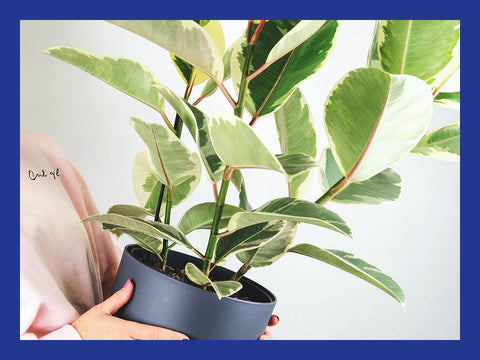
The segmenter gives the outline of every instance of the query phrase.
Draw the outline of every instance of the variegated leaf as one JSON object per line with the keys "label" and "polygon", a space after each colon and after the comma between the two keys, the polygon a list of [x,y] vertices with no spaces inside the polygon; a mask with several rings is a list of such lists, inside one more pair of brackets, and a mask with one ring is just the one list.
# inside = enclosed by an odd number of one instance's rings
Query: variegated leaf
{"label": "variegated leaf", "polygon": [[153,73],[143,65],[130,59],[101,56],[88,51],[65,46],[59,46],[44,50],[43,52],[75,66],[80,69],[100,79],[113,87],[151,107],[161,113],[164,111],[164,101],[158,91],[153,85],[160,83]]}
{"label": "variegated leaf", "polygon": [[[147,152],[141,152],[135,158],[132,173],[132,181],[135,195],[141,206],[151,212],[155,212],[157,207],[160,195],[162,183],[158,179],[153,173],[149,164]],[[200,182],[200,177],[196,175],[193,175],[174,187],[172,202],[172,206],[175,206],[179,204],[190,196]],[[160,210],[159,216],[163,217],[166,206],[162,206]],[[166,201],[168,196],[164,195],[162,201],[163,205]]]}
{"label": "variegated leaf", "polygon": [[254,249],[272,240],[285,228],[287,223],[284,221],[270,221],[268,222],[260,223],[245,227],[227,235],[219,237],[216,244],[214,258],[215,264],[224,261],[229,256],[244,250]]}
{"label": "variegated leaf", "polygon": [[427,82],[434,89],[439,88],[458,68],[460,63],[459,52],[460,24],[459,20],[383,20],[380,25],[377,41],[379,62],[382,69],[392,74],[407,74],[415,76]]}
{"label": "variegated leaf", "polygon": [[[316,133],[312,114],[306,100],[299,89],[297,88],[283,106],[274,112],[277,131],[282,154],[288,154],[303,153],[309,155],[314,158],[317,152],[316,145]],[[301,197],[305,192],[310,182],[312,171],[308,171],[289,178],[288,181],[290,197]]]}
{"label": "variegated leaf", "polygon": [[115,214],[102,214],[100,215],[95,215],[84,218],[82,221],[91,221],[104,223],[131,230],[143,234],[168,240],[184,246],[189,249],[194,249],[188,241],[184,234],[175,227],[170,225],[140,218],[131,217]]}
{"label": "variegated leaf", "polygon": [[[183,60],[179,57],[171,53],[171,57],[179,73],[186,84],[192,86],[200,84],[210,78],[202,72],[197,70],[194,66]],[[220,54],[223,55],[225,50],[225,41],[223,31],[220,22],[217,20],[203,21],[197,20],[193,20],[197,23],[210,35],[218,49]]]}
{"label": "variegated leaf", "polygon": [[117,20],[109,22],[121,27],[143,37],[160,46],[187,62],[217,81],[222,81],[223,77],[223,68],[222,57],[214,41],[208,34],[206,30],[192,20]]}
{"label": "variegated leaf", "polygon": [[381,70],[374,68],[362,68],[351,71],[339,81],[330,94],[325,104],[325,122],[329,144],[337,164],[342,174],[346,179],[346,183],[363,181],[377,174],[409,152],[418,142],[425,132],[431,118],[433,102],[430,90],[425,82],[413,76],[407,75],[391,75]]}
{"label": "variegated leaf", "polygon": [[259,168],[275,170],[284,173],[282,166],[277,159],[268,149],[263,143],[252,128],[234,115],[226,112],[218,112],[211,120],[209,124],[209,130],[213,146],[218,157],[227,165],[236,168]]}
{"label": "variegated leaf", "polygon": [[207,285],[212,286],[217,295],[218,299],[229,296],[237,292],[242,288],[242,284],[236,281],[229,281],[231,280],[223,281],[213,281],[208,278],[199,268],[192,263],[186,263],[185,270],[186,274],[190,280],[198,285],[203,286]]}
{"label": "variegated leaf", "polygon": [[148,149],[147,156],[150,167],[153,173],[159,181],[168,186],[175,186],[184,182],[194,176],[200,177],[201,173],[200,160],[195,153],[191,153],[185,145],[177,138],[173,132],[160,125],[147,123],[139,119],[131,118],[131,124],[146,144]]}
{"label": "variegated leaf", "polygon": [[460,155],[460,121],[430,131],[428,131],[417,145],[412,151],[412,153],[438,159],[452,161],[459,161]]}
{"label": "variegated leaf", "polygon": [[295,237],[297,226],[297,222],[287,222],[286,226],[275,238],[255,249],[237,253],[236,256],[243,264],[249,261],[250,266],[255,267],[262,267],[271,265],[285,254],[290,247]]}
{"label": "variegated leaf", "polygon": [[[203,203],[193,206],[184,213],[177,226],[185,235],[192,231],[198,229],[209,229],[212,223],[216,205],[216,204],[212,202],[210,203]],[[238,212],[243,212],[244,210],[235,206],[224,204],[222,214],[220,220],[219,229],[226,228],[232,215]]]}
{"label": "variegated leaf", "polygon": [[351,237],[351,231],[344,221],[338,215],[322,206],[305,200],[287,197],[273,200],[266,203],[254,211],[238,213],[234,214],[230,220],[228,227],[229,231],[233,231],[244,227],[269,221],[282,220],[286,221],[301,222],[319,226],[335,231],[347,236]]}
{"label": "variegated leaf", "polygon": [[405,303],[405,296],[399,285],[389,276],[385,274],[377,268],[360,259],[349,253],[338,250],[330,250],[322,249],[310,244],[298,244],[288,251],[311,257],[336,267],[372,284],[389,295],[402,304]]}
{"label": "variegated leaf", "polygon": [[[388,168],[368,179],[360,182],[353,182],[335,195],[330,201],[347,204],[365,204],[376,205],[397,200],[401,192],[401,178],[396,172]],[[334,159],[330,149],[326,148],[320,159],[320,167],[319,176],[322,191],[325,193],[334,187],[343,177]]]}

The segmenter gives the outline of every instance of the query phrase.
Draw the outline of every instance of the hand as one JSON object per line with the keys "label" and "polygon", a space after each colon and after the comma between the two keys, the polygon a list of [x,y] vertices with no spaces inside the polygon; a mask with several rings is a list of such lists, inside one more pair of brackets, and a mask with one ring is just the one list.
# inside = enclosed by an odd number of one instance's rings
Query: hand
{"label": "hand", "polygon": [[273,337],[271,333],[271,327],[277,325],[279,321],[279,317],[275,315],[272,315],[270,318],[269,322],[264,334],[260,336],[258,340],[273,340]]}
{"label": "hand", "polygon": [[105,301],[93,307],[78,318],[71,324],[77,331],[83,340],[92,340],[96,339],[101,340],[131,340],[135,339],[140,340],[188,340],[188,337],[180,333],[169,330],[164,328],[147,325],[125,320],[111,316],[130,299],[133,293],[133,284],[129,279],[122,289],[118,291]]}

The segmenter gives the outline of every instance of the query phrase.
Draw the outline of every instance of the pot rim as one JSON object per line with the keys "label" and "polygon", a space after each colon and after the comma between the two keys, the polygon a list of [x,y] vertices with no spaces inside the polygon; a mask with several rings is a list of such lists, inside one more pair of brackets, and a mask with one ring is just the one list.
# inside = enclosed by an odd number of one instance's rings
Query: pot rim
{"label": "pot rim", "polygon": [[[239,282],[248,284],[264,294],[266,298],[271,300],[268,302],[263,302],[246,300],[235,298],[228,296],[219,300],[238,301],[244,303],[251,304],[255,304],[255,306],[271,306],[272,302],[274,305],[277,301],[276,296],[269,290],[260,284],[252,280],[247,277],[243,276]],[[164,277],[171,281],[181,284],[183,286],[188,286],[198,291],[202,292],[202,294],[206,292],[211,294],[218,299],[215,292],[209,292],[205,290],[200,288],[176,279],[169,276],[152,268],[138,259],[132,254],[132,250],[137,249],[141,249],[147,252],[149,252],[137,244],[135,243],[126,245],[123,252],[133,259],[139,264],[149,269],[148,271],[152,271],[160,276]],[[200,260],[200,259],[179,251],[169,250],[169,252],[173,252],[182,256],[189,258]],[[221,266],[217,266],[217,268],[221,268],[233,273],[233,271],[225,267]]]}

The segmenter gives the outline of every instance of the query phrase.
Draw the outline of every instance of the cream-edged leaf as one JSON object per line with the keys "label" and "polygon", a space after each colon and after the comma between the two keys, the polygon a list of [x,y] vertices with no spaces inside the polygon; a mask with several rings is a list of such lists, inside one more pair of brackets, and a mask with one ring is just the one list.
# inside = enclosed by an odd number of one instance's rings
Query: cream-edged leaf
{"label": "cream-edged leaf", "polygon": [[291,252],[311,257],[336,267],[370,283],[394,298],[394,299],[403,304],[405,303],[405,296],[399,285],[389,276],[383,273],[382,271],[375,267],[349,253],[338,250],[334,250],[322,249],[310,244],[299,244],[288,250]]}
{"label": "cream-edged leaf", "polygon": [[222,57],[214,41],[206,30],[192,20],[113,20],[109,22],[132,32],[145,38],[167,50],[195,67],[217,81],[222,81],[223,77],[223,68]]}
{"label": "cream-edged leaf", "polygon": [[191,153],[185,145],[179,140],[175,134],[166,128],[158,124],[152,123],[148,123],[136,118],[131,118],[131,124],[140,136],[147,146],[147,154],[148,162],[153,173],[157,179],[167,186],[175,186],[184,182],[193,176],[199,177],[201,173],[200,161],[198,157],[195,153]]}
{"label": "cream-edged leaf", "polygon": [[434,88],[441,86],[459,66],[460,62],[459,56],[460,20],[383,20],[380,25],[377,41],[379,61],[382,69],[392,74],[407,74],[415,76],[425,81]]}
{"label": "cream-edged leaf", "polygon": [[351,230],[340,216],[320,205],[305,200],[287,197],[272,200],[266,203],[254,211],[238,213],[234,214],[230,220],[228,226],[229,231],[233,231],[244,227],[269,221],[282,220],[296,222],[301,222],[319,226],[335,231],[347,236],[351,237]]}
{"label": "cream-edged leaf", "polygon": [[432,95],[428,86],[425,82],[413,76],[407,75],[391,75],[381,70],[374,68],[362,68],[351,71],[339,81],[330,94],[325,104],[325,124],[330,147],[339,169],[349,182],[358,182],[368,179],[386,168],[414,148],[425,132],[431,118],[433,105]]}
{"label": "cream-edged leaf", "polygon": [[209,130],[213,146],[218,157],[227,165],[236,168],[259,168],[275,170],[284,173],[284,171],[280,163],[277,159],[268,149],[260,139],[253,129],[236,116],[226,112],[218,112],[211,120],[209,124]]}
{"label": "cream-edged leaf", "polygon": [[[216,204],[212,202],[208,203],[203,203],[195,205],[189,209],[184,213],[177,226],[185,235],[192,231],[198,229],[210,229],[213,220]],[[229,221],[232,215],[238,212],[243,212],[244,210],[238,207],[227,204],[224,204],[222,214],[220,220],[219,229],[226,228]]]}
{"label": "cream-edged leaf", "polygon": [[50,55],[70,64],[94,76],[115,88],[160,112],[164,111],[164,100],[153,85],[160,83],[153,73],[143,65],[130,59],[101,56],[88,51],[65,46],[59,46],[44,50],[43,53]]}
{"label": "cream-edged leaf", "polygon": [[432,130],[428,131],[416,146],[411,152],[416,154],[447,161],[460,161],[460,121]]}

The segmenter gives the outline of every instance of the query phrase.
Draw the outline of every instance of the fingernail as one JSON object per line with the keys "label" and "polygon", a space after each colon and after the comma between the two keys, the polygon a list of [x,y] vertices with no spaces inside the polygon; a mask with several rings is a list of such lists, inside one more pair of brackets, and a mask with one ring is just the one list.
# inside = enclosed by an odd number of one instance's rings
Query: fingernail
{"label": "fingernail", "polygon": [[132,283],[130,279],[128,279],[124,285],[123,289],[127,290],[131,287]]}
{"label": "fingernail", "polygon": [[[269,320],[268,324],[269,326],[273,326],[275,324],[279,322],[279,317],[276,315],[272,315],[270,319]],[[272,319],[275,318],[278,320],[276,322]]]}

